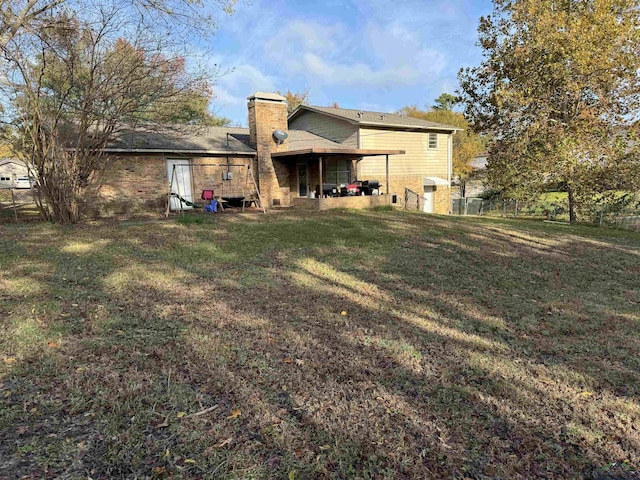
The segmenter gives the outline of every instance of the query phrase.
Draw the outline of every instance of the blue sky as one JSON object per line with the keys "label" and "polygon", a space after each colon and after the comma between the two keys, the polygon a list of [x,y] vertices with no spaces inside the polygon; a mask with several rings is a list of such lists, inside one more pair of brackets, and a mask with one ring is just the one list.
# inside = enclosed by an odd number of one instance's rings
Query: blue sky
{"label": "blue sky", "polygon": [[212,51],[205,54],[210,65],[217,64],[224,73],[215,84],[214,110],[217,114],[230,118],[234,124],[247,125],[246,97],[256,91],[301,91],[308,88],[312,105],[326,106],[335,101],[344,108],[393,112],[406,105],[428,105],[443,92],[453,93],[457,85],[456,74],[461,67],[479,64],[481,57],[476,41],[479,16],[490,14],[492,6],[490,0],[317,0],[240,0],[234,16],[222,16],[212,44]]}

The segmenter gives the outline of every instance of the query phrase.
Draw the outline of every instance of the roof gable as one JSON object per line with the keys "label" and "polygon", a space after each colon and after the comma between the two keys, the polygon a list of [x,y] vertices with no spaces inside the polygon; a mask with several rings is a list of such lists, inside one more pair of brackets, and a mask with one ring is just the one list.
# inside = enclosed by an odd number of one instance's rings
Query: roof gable
{"label": "roof gable", "polygon": [[14,158],[2,158],[4,159],[0,159],[0,166],[11,164],[14,164],[20,167],[22,167],[27,168],[27,167],[26,163],[18,159]]}
{"label": "roof gable", "polygon": [[289,117],[289,122],[306,111],[329,116],[339,119],[358,126],[381,127],[392,128],[404,130],[432,130],[457,131],[461,128],[415,118],[407,117],[392,113],[378,112],[328,107],[323,107],[300,105]]}

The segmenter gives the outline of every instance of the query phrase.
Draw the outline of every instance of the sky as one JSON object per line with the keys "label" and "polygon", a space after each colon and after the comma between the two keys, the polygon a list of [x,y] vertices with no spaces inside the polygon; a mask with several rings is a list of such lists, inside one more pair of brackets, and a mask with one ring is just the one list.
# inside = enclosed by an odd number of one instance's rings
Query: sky
{"label": "sky", "polygon": [[311,105],[326,106],[336,101],[340,107],[387,112],[394,112],[407,105],[429,106],[442,92],[453,93],[457,87],[457,73],[460,68],[479,64],[482,55],[476,44],[479,17],[491,13],[491,0],[241,0],[232,16],[219,16],[218,26],[209,51],[204,53],[212,73],[217,67],[220,75],[215,82],[213,108],[215,114],[231,119],[233,125],[247,126],[246,97],[257,91],[308,91]]}

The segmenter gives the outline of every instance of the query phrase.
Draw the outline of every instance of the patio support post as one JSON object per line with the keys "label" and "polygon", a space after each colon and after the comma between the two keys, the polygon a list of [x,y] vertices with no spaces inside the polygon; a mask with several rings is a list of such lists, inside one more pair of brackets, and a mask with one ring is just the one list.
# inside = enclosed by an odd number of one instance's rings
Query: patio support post
{"label": "patio support post", "polygon": [[323,195],[323,173],[322,156],[318,156],[319,162],[319,181],[320,185],[318,199],[318,210],[321,210]]}
{"label": "patio support post", "polygon": [[389,186],[389,156],[387,153],[386,158],[386,193],[388,196],[390,191]]}

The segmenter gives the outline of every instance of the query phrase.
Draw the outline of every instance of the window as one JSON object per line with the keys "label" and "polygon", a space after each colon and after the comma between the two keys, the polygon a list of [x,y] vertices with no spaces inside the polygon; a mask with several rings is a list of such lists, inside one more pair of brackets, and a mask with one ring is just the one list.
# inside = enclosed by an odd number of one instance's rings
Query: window
{"label": "window", "polygon": [[9,181],[11,180],[10,177],[0,177],[0,181]]}
{"label": "window", "polygon": [[429,141],[428,145],[430,149],[436,149],[438,141],[437,143],[438,138],[437,137],[437,133],[429,133]]}
{"label": "window", "polygon": [[329,184],[350,184],[350,160],[344,159],[326,159],[326,171],[325,182]]}

